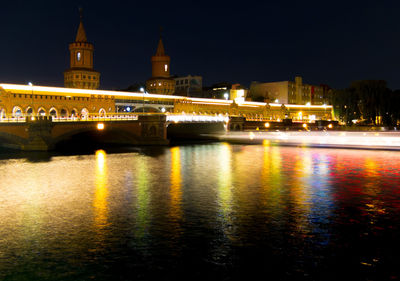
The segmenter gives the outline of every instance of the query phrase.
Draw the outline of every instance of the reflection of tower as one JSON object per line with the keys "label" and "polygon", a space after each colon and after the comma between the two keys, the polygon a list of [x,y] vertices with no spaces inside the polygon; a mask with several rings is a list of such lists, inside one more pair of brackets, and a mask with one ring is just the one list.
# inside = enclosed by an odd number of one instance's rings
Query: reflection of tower
{"label": "reflection of tower", "polygon": [[175,81],[170,77],[170,57],[165,54],[164,46],[162,41],[161,34],[160,37],[156,53],[151,59],[152,65],[152,77],[146,81],[146,88],[147,92],[159,94],[173,94],[174,92]]}
{"label": "reflection of tower", "polygon": [[93,58],[94,44],[87,42],[86,34],[83,26],[82,17],[82,11],[80,17],[80,22],[77,33],[76,37],[75,42],[69,44],[70,58],[70,68],[64,72],[64,86],[71,88],[96,89],[99,87],[100,79],[100,73],[93,70]]}

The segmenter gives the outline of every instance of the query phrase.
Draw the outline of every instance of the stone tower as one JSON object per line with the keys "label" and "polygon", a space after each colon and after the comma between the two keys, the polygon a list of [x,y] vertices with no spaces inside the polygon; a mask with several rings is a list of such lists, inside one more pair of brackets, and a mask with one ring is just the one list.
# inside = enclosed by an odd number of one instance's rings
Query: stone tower
{"label": "stone tower", "polygon": [[100,84],[100,73],[93,69],[93,59],[94,45],[88,42],[82,20],[82,10],[80,16],[80,22],[77,33],[76,37],[75,42],[69,44],[70,58],[70,68],[64,72],[64,86],[70,88],[93,89],[98,89]]}
{"label": "stone tower", "polygon": [[146,81],[146,91],[150,93],[170,95],[174,93],[175,83],[174,79],[170,77],[170,57],[167,55],[165,53],[164,47],[161,36],[160,37],[156,53],[151,59],[152,65],[152,77]]}

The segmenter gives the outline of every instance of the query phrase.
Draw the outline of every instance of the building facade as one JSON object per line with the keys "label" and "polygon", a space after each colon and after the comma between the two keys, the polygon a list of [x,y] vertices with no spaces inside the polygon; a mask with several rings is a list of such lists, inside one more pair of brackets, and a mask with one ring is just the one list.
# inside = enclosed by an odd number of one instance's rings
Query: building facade
{"label": "building facade", "polygon": [[175,93],[176,95],[187,96],[198,96],[198,95],[202,90],[202,77],[200,76],[195,76],[187,75],[189,76],[180,77],[176,77],[174,78],[175,82]]}
{"label": "building facade", "polygon": [[308,104],[313,105],[322,105],[328,103],[326,91],[327,91],[327,86],[319,86],[315,85],[303,84],[302,77],[297,76],[294,81],[268,82],[269,83],[252,82],[250,86],[250,94],[254,101],[255,100],[261,99],[267,102],[272,102],[286,104],[291,104],[304,105]]}
{"label": "building facade", "polygon": [[169,95],[173,94],[175,90],[175,80],[170,77],[170,57],[165,54],[163,43],[161,38],[160,38],[157,49],[156,54],[151,58],[152,68],[152,77],[146,81],[146,91],[149,93]]}
{"label": "building facade", "polygon": [[68,88],[94,89],[98,89],[100,85],[100,73],[94,70],[93,65],[93,59],[94,45],[88,42],[87,39],[82,20],[82,15],[80,21],[76,37],[75,42],[69,44],[70,58],[70,68],[64,72],[64,86]]}

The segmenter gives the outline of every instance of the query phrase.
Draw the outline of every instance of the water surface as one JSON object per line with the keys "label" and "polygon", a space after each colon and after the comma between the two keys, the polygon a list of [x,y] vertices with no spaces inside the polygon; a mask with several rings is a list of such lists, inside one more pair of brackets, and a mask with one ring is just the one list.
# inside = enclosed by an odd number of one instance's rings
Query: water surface
{"label": "water surface", "polygon": [[2,155],[0,164],[0,280],[175,280],[180,279],[241,280],[335,280],[342,278],[358,280],[387,280],[399,278],[400,258],[400,152],[305,148],[217,143],[160,148],[154,147],[119,153],[99,150],[94,153],[78,155],[33,154],[18,156]]}

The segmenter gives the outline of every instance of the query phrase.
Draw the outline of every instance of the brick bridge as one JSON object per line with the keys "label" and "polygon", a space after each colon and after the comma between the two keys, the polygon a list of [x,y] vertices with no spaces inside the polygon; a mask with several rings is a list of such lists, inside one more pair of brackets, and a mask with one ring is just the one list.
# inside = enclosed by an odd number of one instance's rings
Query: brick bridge
{"label": "brick bridge", "polygon": [[[177,128],[182,131],[187,129],[187,127],[176,127],[177,123],[182,124],[192,124],[202,129],[202,133],[206,133],[208,129],[212,133],[217,129],[216,124],[219,124],[219,129],[223,128],[224,122],[207,120],[191,120],[175,121],[167,120],[167,115],[159,114],[148,114],[144,115],[131,115],[130,118],[121,119],[116,119],[104,117],[91,117],[90,119],[78,120],[58,120],[48,116],[29,117],[11,122],[0,122],[0,145],[9,148],[27,151],[42,151],[51,150],[55,148],[58,143],[67,142],[77,135],[89,134],[95,139],[97,138],[106,143],[137,145],[166,145],[170,142],[167,137],[167,130],[176,131]],[[228,127],[232,129],[239,130],[243,128],[244,119],[230,117],[231,123]],[[192,126],[188,131],[193,132],[197,128]]]}

